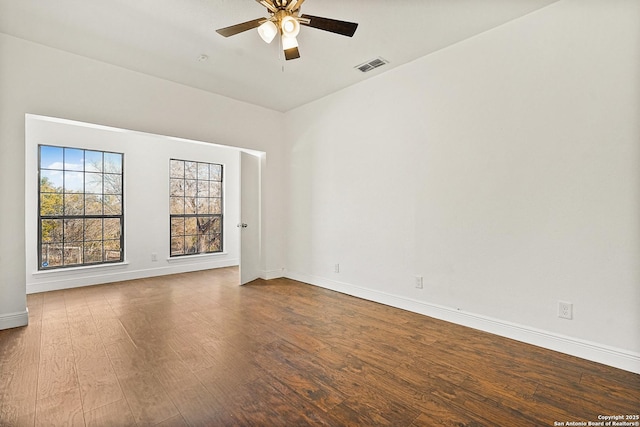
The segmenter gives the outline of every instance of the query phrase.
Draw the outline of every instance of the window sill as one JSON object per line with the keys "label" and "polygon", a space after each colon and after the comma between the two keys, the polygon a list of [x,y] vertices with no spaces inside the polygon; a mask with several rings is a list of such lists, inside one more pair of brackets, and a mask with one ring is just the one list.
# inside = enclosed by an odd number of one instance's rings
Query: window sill
{"label": "window sill", "polygon": [[228,255],[228,252],[219,252],[215,253],[199,254],[190,255],[186,255],[174,257],[170,257],[165,260],[170,263],[174,263],[187,262],[190,260],[204,260]]}
{"label": "window sill", "polygon": [[55,269],[46,270],[42,270],[31,272],[32,276],[61,275],[67,273],[73,274],[79,272],[91,271],[103,269],[111,269],[124,268],[130,264],[127,260],[123,262],[102,264],[86,266],[70,267]]}

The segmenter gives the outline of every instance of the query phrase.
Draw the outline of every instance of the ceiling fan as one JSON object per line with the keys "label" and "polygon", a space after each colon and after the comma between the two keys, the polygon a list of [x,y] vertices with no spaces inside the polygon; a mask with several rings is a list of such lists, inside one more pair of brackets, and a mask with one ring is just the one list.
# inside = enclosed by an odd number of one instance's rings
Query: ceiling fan
{"label": "ceiling fan", "polygon": [[282,45],[286,60],[292,60],[300,57],[296,36],[300,30],[300,25],[307,26],[342,35],[352,37],[358,27],[357,23],[349,22],[309,15],[300,15],[300,8],[305,0],[255,0],[268,9],[269,18],[260,18],[216,30],[220,34],[225,37],[232,36],[251,29],[257,28],[260,36],[266,43],[270,43],[279,33],[281,37]]}

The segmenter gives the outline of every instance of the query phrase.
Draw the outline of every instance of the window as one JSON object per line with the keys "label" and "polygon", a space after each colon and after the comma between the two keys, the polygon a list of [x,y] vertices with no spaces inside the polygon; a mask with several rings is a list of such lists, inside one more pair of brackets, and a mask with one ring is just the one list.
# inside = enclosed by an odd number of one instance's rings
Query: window
{"label": "window", "polygon": [[82,149],[39,145],[39,186],[38,243],[39,269],[44,270],[75,266],[122,262],[124,253],[123,214],[123,154]]}
{"label": "window", "polygon": [[222,230],[223,214],[223,190],[222,186],[223,176],[223,165],[217,164],[170,159],[170,221],[171,257],[197,254],[222,252],[223,248]]}

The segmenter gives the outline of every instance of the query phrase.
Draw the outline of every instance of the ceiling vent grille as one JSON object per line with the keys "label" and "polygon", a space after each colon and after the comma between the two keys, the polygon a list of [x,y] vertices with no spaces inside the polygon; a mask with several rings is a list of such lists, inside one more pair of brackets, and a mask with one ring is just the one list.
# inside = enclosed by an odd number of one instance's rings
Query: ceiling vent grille
{"label": "ceiling vent grille", "polygon": [[374,59],[359,65],[353,68],[356,68],[362,72],[365,73],[388,63],[388,61],[380,57]]}

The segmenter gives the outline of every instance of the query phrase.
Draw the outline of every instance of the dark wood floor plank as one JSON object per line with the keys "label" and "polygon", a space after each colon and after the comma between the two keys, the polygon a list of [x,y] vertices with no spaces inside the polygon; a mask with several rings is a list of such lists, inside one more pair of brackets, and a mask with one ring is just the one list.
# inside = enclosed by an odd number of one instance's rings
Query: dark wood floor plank
{"label": "dark wood floor plank", "polygon": [[78,388],[75,388],[39,399],[37,403],[35,426],[62,427],[76,427],[85,426],[85,422],[83,414],[80,393]]}
{"label": "dark wood floor plank", "polygon": [[196,382],[186,387],[174,388],[169,391],[169,395],[185,421],[191,426],[205,426],[222,425],[226,419],[224,415],[224,410],[221,410],[222,406],[218,403],[210,392],[200,383]]}
{"label": "dark wood floor plank", "polygon": [[41,321],[32,321],[30,316],[30,323],[28,328],[14,328],[0,331],[0,369],[9,370],[21,365],[25,366],[39,363],[42,341],[42,326]]}
{"label": "dark wood floor plank", "polygon": [[83,406],[83,411],[87,412],[106,405],[123,399],[124,397],[117,379],[98,333],[94,329],[94,332],[83,335],[79,335],[72,338],[74,355],[76,368]]}
{"label": "dark wood floor plank", "polygon": [[11,365],[6,364],[0,366],[0,426],[25,425],[33,425],[35,417],[36,408],[38,373],[38,363],[28,365],[21,364]]}
{"label": "dark wood floor plank", "polygon": [[307,372],[292,370],[285,360],[278,360],[261,354],[256,356],[257,363],[268,373],[303,398],[307,400],[316,406],[326,411],[330,411],[345,399],[345,395]]}
{"label": "dark wood floor plank", "polygon": [[602,413],[636,413],[640,403],[640,376],[631,373],[515,341],[287,279],[259,280],[238,287],[238,268],[225,268],[28,295],[30,326],[0,332],[0,426],[68,425],[251,426],[456,426],[553,425],[554,421],[593,421]]}
{"label": "dark wood floor plank", "polygon": [[135,427],[136,423],[125,399],[124,398],[117,401],[97,408],[84,413],[85,422],[87,427]]}
{"label": "dark wood floor plank", "polygon": [[189,425],[184,419],[181,415],[176,415],[176,416],[163,421],[155,425],[154,427],[189,427]]}
{"label": "dark wood floor plank", "polygon": [[143,372],[131,376],[121,377],[118,378],[122,390],[131,410],[133,417],[139,425],[154,425],[179,414],[179,412],[168,395],[166,391],[155,378],[153,375],[147,372]]}
{"label": "dark wood floor plank", "polygon": [[[640,407],[640,394],[630,390],[625,393],[611,393],[606,385],[603,387],[591,385],[580,385],[567,388],[559,388],[547,385],[540,385],[534,396],[534,402],[539,405],[546,405],[560,411],[567,411],[573,414],[583,414],[584,416],[597,417],[605,408],[611,412],[620,413],[636,413]],[[599,390],[599,393],[594,393],[593,390]],[[514,402],[515,405],[520,402]]]}
{"label": "dark wood floor plank", "polygon": [[619,404],[616,409],[621,413],[632,413],[634,407],[637,411],[640,406],[640,377],[637,382],[629,381],[619,381],[616,379],[608,378],[598,375],[593,375],[590,373],[585,373],[582,377],[580,384],[584,389],[589,390],[598,389],[601,393],[593,397],[595,401],[602,404],[604,399],[600,396],[607,396],[606,400],[615,399]]}
{"label": "dark wood floor plank", "polygon": [[69,344],[48,346],[42,349],[39,366],[38,381],[38,400],[53,396],[78,388],[78,377],[72,347],[70,343]]}

